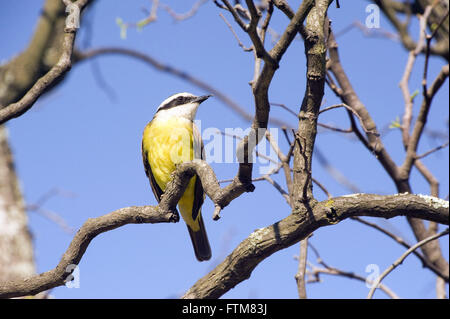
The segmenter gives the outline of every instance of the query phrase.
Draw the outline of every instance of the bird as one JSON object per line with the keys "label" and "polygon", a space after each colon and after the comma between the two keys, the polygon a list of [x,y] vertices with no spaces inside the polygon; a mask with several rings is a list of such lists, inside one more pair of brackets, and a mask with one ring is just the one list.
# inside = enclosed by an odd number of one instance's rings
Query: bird
{"label": "bird", "polygon": [[[194,121],[199,105],[208,99],[211,95],[196,96],[190,93],[184,92],[171,95],[160,104],[153,118],[145,127],[142,139],[142,153],[144,168],[154,195],[159,203],[173,172],[178,164],[196,159],[205,159],[201,135]],[[178,203],[178,209],[187,227],[197,261],[205,261],[211,259],[211,250],[203,219],[201,213],[201,207],[204,201],[205,195],[200,179],[195,175],[191,179]]]}

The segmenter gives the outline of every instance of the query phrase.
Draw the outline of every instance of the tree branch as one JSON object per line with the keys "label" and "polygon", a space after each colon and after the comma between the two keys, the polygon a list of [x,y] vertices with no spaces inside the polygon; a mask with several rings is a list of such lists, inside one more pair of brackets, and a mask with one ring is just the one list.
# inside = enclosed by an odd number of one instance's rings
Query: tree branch
{"label": "tree branch", "polygon": [[[308,35],[304,40],[305,53],[307,60],[306,83],[306,87],[302,102],[298,116],[298,129],[295,135],[293,169],[293,212],[299,211],[302,205],[310,206],[314,200],[312,188],[312,157],[317,131],[317,123],[319,112],[323,97],[326,73],[326,44],[329,25],[328,24],[327,13],[331,0],[322,0],[320,1],[315,1],[313,6],[308,12],[308,1],[303,1],[301,7],[305,6],[305,10],[307,12],[305,31]],[[303,14],[300,7],[293,19],[297,16]],[[292,30],[296,32],[298,29]]]}
{"label": "tree branch", "polygon": [[147,206],[141,207],[129,207],[120,209],[106,215],[100,217],[88,219],[78,231],[57,266],[53,269],[44,273],[21,280],[12,282],[0,283],[0,298],[10,298],[37,294],[38,293],[55,287],[64,285],[73,268],[68,267],[72,265],[78,265],[90,243],[96,236],[102,233],[130,223],[153,223],[172,222],[177,221],[178,216],[171,213],[163,214],[157,207]]}
{"label": "tree branch", "polygon": [[221,263],[215,269],[199,280],[184,294],[182,298],[218,298],[241,282],[249,278],[252,272],[259,263],[274,253],[290,246],[305,238],[317,229],[324,226],[333,225],[348,218],[356,216],[367,216],[387,218],[398,216],[408,216],[436,221],[448,225],[449,219],[448,202],[429,196],[405,194],[390,195],[386,196],[366,194],[356,194],[327,200],[309,208],[304,207],[305,211],[298,214],[293,214],[272,225],[257,230],[251,234]]}
{"label": "tree branch", "polygon": [[252,115],[248,113],[238,104],[225,94],[219,90],[205,82],[191,75],[184,71],[161,62],[151,56],[141,52],[131,49],[119,47],[103,47],[94,49],[83,52],[76,49],[74,53],[74,61],[75,63],[103,56],[112,55],[117,55],[134,58],[147,64],[159,71],[170,73],[170,74],[182,79],[212,94],[221,101],[246,120],[252,120]]}
{"label": "tree branch", "polygon": [[306,288],[305,276],[306,272],[307,257],[308,245],[308,238],[304,238],[300,243],[300,253],[298,258],[299,260],[298,270],[296,276],[295,274],[296,283],[297,281],[298,294],[300,299],[307,299]]}
{"label": "tree branch", "polygon": [[[380,138],[376,125],[366,108],[359,98],[354,90],[350,81],[344,70],[339,57],[338,47],[333,34],[331,31],[329,39],[329,55],[330,59],[327,66],[333,74],[342,90],[340,97],[344,103],[348,105],[357,113],[364,124],[365,130],[377,133],[379,135],[374,134],[366,134],[367,141],[362,135],[357,135],[363,144],[367,147],[369,151],[373,153],[395,183],[398,179],[398,170],[397,166],[386,150]],[[405,190],[400,190],[398,191],[402,192]]]}
{"label": "tree branch", "polygon": [[[424,219],[449,225],[448,202],[429,196],[405,194],[386,196],[363,194],[357,194],[349,196],[335,198],[316,205],[308,213],[292,214],[278,223],[256,231],[240,244],[219,266],[190,289],[183,297],[212,298],[219,297],[238,283],[250,276],[252,270],[264,259],[279,250],[287,247],[301,240],[320,227],[335,224],[347,218],[355,216],[373,216],[387,218],[403,215]],[[221,189],[212,168],[204,161],[194,161],[178,165],[158,206],[131,207],[120,209],[104,216],[88,220],[77,233],[69,247],[56,268],[43,274],[19,281],[0,284],[0,298],[8,298],[33,294],[64,284],[67,274],[66,269],[68,265],[79,263],[91,240],[101,233],[131,223],[145,223],[176,222],[179,218],[175,208],[189,181],[195,173],[200,179],[205,191],[218,209],[224,207],[239,195],[248,190],[246,185],[235,179],[229,186]]]}
{"label": "tree branch", "polygon": [[[48,88],[64,75],[71,67],[72,63],[71,59],[75,37],[76,36],[77,28],[69,25],[70,19],[68,19],[64,30],[65,34],[63,40],[61,56],[56,64],[45,75],[40,78],[18,102],[12,103],[7,106],[0,106],[0,125],[13,118],[18,117],[30,109],[36,101],[45,91]],[[79,13],[88,4],[89,0],[79,0],[71,5],[76,6]]]}
{"label": "tree branch", "polygon": [[[335,267],[328,266],[328,265],[324,268],[320,268],[309,263],[308,263],[311,270],[307,274],[314,277],[314,279],[309,279],[307,283],[314,283],[320,281],[320,274],[323,274],[343,277],[358,280],[358,281],[372,285],[374,283],[369,279],[359,275],[353,272],[349,271],[342,270]],[[388,296],[393,299],[400,299],[393,291],[383,284],[379,284],[379,288]]]}
{"label": "tree branch", "polygon": [[432,99],[448,77],[449,75],[449,64],[443,66],[439,74],[428,90],[426,96],[423,100],[416,122],[410,137],[408,141],[407,148],[407,154],[401,169],[404,175],[409,176],[412,166],[416,158],[416,153],[419,141],[424,129],[425,125],[427,121],[428,115],[431,105]]}
{"label": "tree branch", "polygon": [[[400,21],[397,12],[405,11],[409,14],[413,13],[412,6],[406,2],[403,4],[399,4],[395,1],[387,0],[372,0],[375,4],[379,6],[382,11],[397,31],[404,48],[410,51],[415,49],[417,45],[414,41],[409,33],[409,19],[404,22]],[[436,28],[441,30],[440,20],[447,19],[446,29],[442,33],[443,35],[436,45],[431,48],[430,53],[434,55],[439,55],[448,61],[449,57],[448,30],[448,14],[447,17],[448,7],[446,11],[445,5],[438,4],[439,1],[433,1],[433,12],[430,20],[428,24],[430,28],[433,24],[440,27]],[[415,13],[422,13],[419,11],[425,11],[425,7],[432,1],[415,1],[413,6],[418,8]]]}
{"label": "tree branch", "polygon": [[377,288],[379,283],[391,272],[404,261],[409,254],[415,250],[429,242],[439,238],[450,233],[448,227],[446,230],[438,234],[433,235],[419,242],[406,251],[406,252],[381,274],[374,283],[367,297],[367,299],[371,299],[372,298],[374,293]]}
{"label": "tree branch", "polygon": [[[364,145],[375,155],[395,184],[399,193],[412,192],[409,180],[409,176],[416,154],[417,143],[425,124],[427,114],[428,114],[429,105],[426,101],[431,103],[431,99],[424,99],[419,116],[412,134],[409,140],[408,152],[402,167],[398,167],[385,148],[380,138],[366,134],[367,140],[360,134],[356,134]],[[332,33],[330,36],[329,54],[330,58],[328,66],[342,89],[341,99],[345,103],[352,107],[355,111],[359,113],[364,122],[366,127],[372,131],[376,131],[376,126],[368,111],[359,99],[354,90],[340,62],[337,44]],[[425,257],[432,263],[439,268],[440,272],[448,274],[448,263],[443,256],[438,245],[436,246],[425,245],[421,248]],[[427,237],[427,231],[422,221],[407,217],[408,221],[418,241]],[[432,86],[428,90],[428,96],[432,97],[442,85],[448,76],[448,65],[444,67]],[[420,171],[424,174],[424,169]]]}
{"label": "tree branch", "polygon": [[[352,217],[352,219],[377,230],[381,232],[389,237],[407,249],[411,247],[404,239],[390,232],[376,224],[365,220],[358,217]],[[413,251],[414,255],[416,255],[422,263],[423,266],[428,268],[432,271],[438,276],[444,280],[445,283],[449,281],[448,273],[446,274],[442,273],[438,268],[427,259],[422,256],[420,252],[416,251]]]}
{"label": "tree branch", "polygon": [[[354,279],[366,283],[372,284],[374,282],[368,278],[359,275],[353,272],[342,270],[335,267],[329,266],[322,258],[319,254],[318,250],[311,244],[309,246],[312,250],[316,256],[317,262],[325,268],[320,268],[308,262],[308,265],[311,269],[311,271],[307,271],[308,276],[314,278],[307,281],[309,283],[320,282],[320,274],[324,274],[337,276],[341,276],[347,278]],[[393,299],[399,299],[399,297],[391,290],[383,284],[379,284],[379,288],[389,296]]]}

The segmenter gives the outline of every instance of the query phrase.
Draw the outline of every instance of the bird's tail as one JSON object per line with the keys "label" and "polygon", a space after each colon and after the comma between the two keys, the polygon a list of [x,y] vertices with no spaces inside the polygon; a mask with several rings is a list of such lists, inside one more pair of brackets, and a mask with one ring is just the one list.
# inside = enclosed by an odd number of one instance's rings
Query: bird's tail
{"label": "bird's tail", "polygon": [[201,214],[199,217],[198,215],[199,230],[195,231],[192,230],[188,224],[187,226],[189,233],[193,246],[196,257],[199,261],[205,261],[211,259],[211,250],[203,220]]}

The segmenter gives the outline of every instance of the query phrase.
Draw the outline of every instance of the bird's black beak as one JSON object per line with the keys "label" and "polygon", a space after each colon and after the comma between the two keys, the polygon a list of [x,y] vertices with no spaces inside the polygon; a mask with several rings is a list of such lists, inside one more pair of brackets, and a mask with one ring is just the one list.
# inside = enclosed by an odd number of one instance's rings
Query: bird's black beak
{"label": "bird's black beak", "polygon": [[204,96],[200,96],[191,101],[192,102],[201,103],[208,99],[209,98],[213,96],[211,95],[202,95]]}

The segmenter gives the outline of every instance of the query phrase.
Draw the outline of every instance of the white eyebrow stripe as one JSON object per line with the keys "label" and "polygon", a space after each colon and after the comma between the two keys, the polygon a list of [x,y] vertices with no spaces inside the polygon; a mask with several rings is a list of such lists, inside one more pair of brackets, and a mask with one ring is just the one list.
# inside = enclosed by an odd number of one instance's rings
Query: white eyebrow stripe
{"label": "white eyebrow stripe", "polygon": [[166,99],[159,105],[158,109],[169,103],[174,100],[180,96],[187,97],[194,97],[196,96],[192,94],[187,92],[184,92],[180,93],[174,94],[170,96]]}

